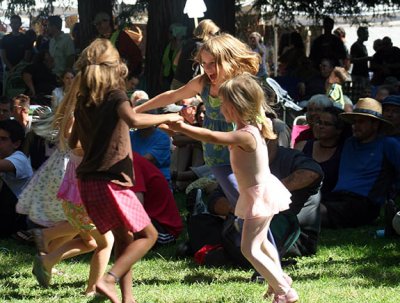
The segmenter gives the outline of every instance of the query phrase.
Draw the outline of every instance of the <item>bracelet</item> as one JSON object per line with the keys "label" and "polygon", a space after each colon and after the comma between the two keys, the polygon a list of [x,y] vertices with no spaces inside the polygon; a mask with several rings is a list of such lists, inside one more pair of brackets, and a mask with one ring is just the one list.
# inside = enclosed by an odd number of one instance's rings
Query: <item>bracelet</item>
{"label": "bracelet", "polygon": [[119,276],[118,278],[116,274],[111,271],[108,271],[107,274],[112,276],[115,280],[115,283],[118,284],[120,280]]}

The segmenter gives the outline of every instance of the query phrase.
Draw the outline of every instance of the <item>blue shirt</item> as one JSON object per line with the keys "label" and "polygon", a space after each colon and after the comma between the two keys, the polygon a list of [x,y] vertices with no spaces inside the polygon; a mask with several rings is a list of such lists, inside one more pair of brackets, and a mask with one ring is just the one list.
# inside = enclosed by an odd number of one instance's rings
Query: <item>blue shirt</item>
{"label": "blue shirt", "polygon": [[353,136],[346,140],[342,153],[339,170],[339,176],[337,184],[332,192],[351,192],[370,199],[374,203],[379,204],[383,204],[391,186],[399,179],[400,171],[400,142],[392,137],[380,137],[369,143],[359,143]]}
{"label": "blue shirt", "polygon": [[133,151],[134,151],[143,156],[147,154],[151,154],[156,160],[156,165],[161,171],[167,180],[169,181],[171,177],[170,174],[170,157],[171,153],[170,150],[171,144],[169,136],[165,133],[157,128],[155,128],[153,133],[147,137],[142,137],[140,134],[140,130],[130,131],[130,137]]}

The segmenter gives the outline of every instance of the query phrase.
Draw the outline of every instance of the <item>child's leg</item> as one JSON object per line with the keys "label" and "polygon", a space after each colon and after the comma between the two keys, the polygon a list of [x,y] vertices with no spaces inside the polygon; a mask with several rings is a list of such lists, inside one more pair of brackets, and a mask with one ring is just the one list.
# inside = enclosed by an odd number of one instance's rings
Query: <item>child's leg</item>
{"label": "child's leg", "polygon": [[[261,217],[244,220],[241,244],[241,249],[243,254],[260,274],[265,278],[275,291],[276,294],[286,294],[290,289],[290,287],[284,278],[282,270],[279,263],[279,256],[278,259],[278,266],[276,263],[276,258],[277,254],[276,249],[267,239],[267,233],[272,217]],[[265,249],[267,253],[264,252]]]}
{"label": "child's leg", "polygon": [[81,233],[82,237],[76,238],[69,241],[54,251],[48,254],[41,257],[45,270],[50,273],[53,266],[58,263],[62,260],[70,258],[82,254],[92,251],[97,247],[95,240],[91,237],[84,233]]}
{"label": "child's leg", "polygon": [[52,227],[42,229],[42,237],[44,242],[44,246],[47,247],[49,252],[53,251],[57,249],[67,242],[75,237],[79,232],[76,228],[72,227],[67,220],[59,223]]}
{"label": "child's leg", "polygon": [[120,228],[113,230],[113,232],[115,239],[115,248],[116,260],[113,267],[111,269],[96,285],[96,289],[105,295],[114,303],[118,303],[120,302],[116,292],[115,283],[120,281],[123,303],[130,303],[135,302],[132,293],[132,289],[131,266],[135,263],[147,253],[156,242],[157,238],[157,232],[153,225],[150,224],[141,231],[135,234],[135,239],[133,240],[129,231],[124,228]]}
{"label": "child's leg", "polygon": [[89,278],[87,288],[85,292],[86,294],[90,294],[95,293],[96,289],[95,285],[99,279],[103,276],[109,261],[114,241],[114,238],[111,231],[108,232],[103,235],[98,232],[97,229],[93,229],[90,234],[96,241],[97,246],[91,260]]}

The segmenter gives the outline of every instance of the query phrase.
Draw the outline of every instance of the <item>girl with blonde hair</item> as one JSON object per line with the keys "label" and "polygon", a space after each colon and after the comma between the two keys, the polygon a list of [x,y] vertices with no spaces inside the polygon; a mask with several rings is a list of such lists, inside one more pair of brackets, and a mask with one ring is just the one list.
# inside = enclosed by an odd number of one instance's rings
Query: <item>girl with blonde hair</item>
{"label": "girl with blonde hair", "polygon": [[[209,39],[201,46],[195,60],[204,68],[204,74],[197,76],[185,85],[176,90],[171,90],[163,93],[151,99],[146,103],[135,108],[136,112],[143,112],[155,108],[162,107],[180,100],[200,95],[206,109],[203,127],[211,130],[222,131],[232,131],[234,127],[233,122],[227,122],[220,111],[221,101],[218,96],[218,90],[223,82],[245,72],[255,75],[258,70],[260,60],[259,55],[251,51],[248,46],[236,38],[228,34],[222,34]],[[212,172],[223,189],[231,204],[235,206],[238,196],[238,190],[236,181],[230,166],[229,157],[229,151],[227,147],[218,144],[210,143],[204,143],[203,148],[205,163],[211,168]]]}
{"label": "girl with blonde hair", "polygon": [[[69,113],[72,113],[76,105],[76,96],[79,90],[81,78],[81,74],[79,73],[57,110],[52,123],[53,129],[58,130],[59,147],[60,151],[69,152],[69,159],[64,176],[57,194],[57,198],[62,200],[62,207],[70,227],[80,235],[72,239],[56,249],[52,250],[48,249],[49,238],[44,237],[44,234],[49,232],[36,229],[33,232],[38,249],[43,254],[35,257],[32,271],[41,286],[48,287],[51,282],[53,267],[62,260],[93,251],[94,253],[91,260],[89,277],[87,287],[85,291],[85,296],[93,296],[97,293],[95,285],[105,272],[111,253],[114,241],[111,231],[104,234],[100,234],[89,217],[82,203],[77,186],[77,181],[75,175],[75,171],[82,159],[82,150],[79,146],[71,150],[67,146],[66,141],[69,136],[73,122],[73,116]],[[65,235],[61,232],[57,236],[64,237]]]}
{"label": "girl with blonde hair", "polygon": [[81,74],[80,86],[74,113],[75,120],[69,140],[69,148],[76,148],[80,144],[84,153],[82,161],[76,170],[80,195],[87,212],[101,234],[111,230],[115,239],[115,248],[116,260],[110,271],[96,283],[96,291],[103,294],[114,303],[120,302],[114,283],[120,282],[122,297],[122,302],[135,302],[132,292],[131,266],[147,253],[157,240],[157,233],[142,205],[130,188],[134,182],[134,178],[131,143],[129,137],[129,128],[142,128],[161,123],[179,121],[183,118],[176,114],[156,115],[134,113],[133,105],[125,93],[125,78],[127,74],[127,66],[123,64],[117,51],[107,39],[96,39],[84,50],[76,63],[76,67]]}
{"label": "girl with blonde hair", "polygon": [[245,73],[225,82],[220,86],[219,93],[222,102],[221,111],[227,121],[235,123],[236,131],[222,132],[196,127],[180,122],[169,124],[166,128],[183,133],[200,141],[229,146],[231,164],[237,180],[240,195],[235,208],[235,215],[244,220],[241,244],[241,251],[253,266],[269,283],[269,291],[275,294],[274,303],[292,303],[298,300],[297,292],[291,287],[291,280],[281,269],[278,253],[274,245],[267,239],[267,233],[272,219],[274,215],[289,208],[291,194],[277,178],[269,170],[267,140],[277,138],[272,129],[272,121],[265,116],[265,111],[268,107],[265,102],[264,92],[253,76]]}

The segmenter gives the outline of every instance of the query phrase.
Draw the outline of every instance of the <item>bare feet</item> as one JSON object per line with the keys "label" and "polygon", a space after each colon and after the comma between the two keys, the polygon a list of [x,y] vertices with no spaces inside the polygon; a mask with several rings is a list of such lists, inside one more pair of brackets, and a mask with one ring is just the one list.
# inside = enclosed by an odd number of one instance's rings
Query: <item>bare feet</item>
{"label": "bare feet", "polygon": [[97,282],[96,287],[96,291],[104,295],[113,303],[120,303],[120,301],[118,297],[115,285],[116,282],[114,277],[109,274],[107,274],[104,276]]}

